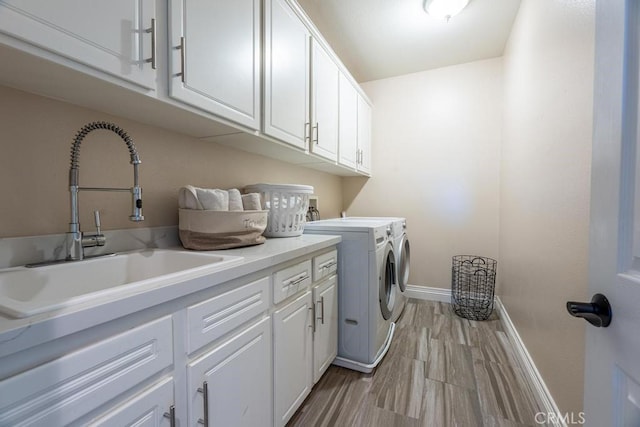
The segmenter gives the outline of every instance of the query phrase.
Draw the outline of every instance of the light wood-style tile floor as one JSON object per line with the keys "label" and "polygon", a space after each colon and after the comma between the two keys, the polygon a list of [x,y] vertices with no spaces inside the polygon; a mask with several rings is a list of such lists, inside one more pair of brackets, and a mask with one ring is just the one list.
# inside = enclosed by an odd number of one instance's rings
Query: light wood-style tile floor
{"label": "light wood-style tile floor", "polygon": [[472,321],[457,317],[447,303],[410,299],[397,325],[396,334],[387,355],[373,373],[365,374],[334,366],[330,367],[287,426],[336,426],[391,427],[433,426],[437,427],[460,426],[468,427],[477,426],[536,426],[535,415],[540,409],[514,355],[514,351],[495,313],[486,321]]}

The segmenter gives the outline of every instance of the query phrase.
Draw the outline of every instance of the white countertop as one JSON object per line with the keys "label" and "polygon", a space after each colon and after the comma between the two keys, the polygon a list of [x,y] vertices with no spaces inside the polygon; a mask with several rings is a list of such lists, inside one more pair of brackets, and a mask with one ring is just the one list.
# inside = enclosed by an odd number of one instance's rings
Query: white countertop
{"label": "white countertop", "polygon": [[98,301],[93,301],[76,306],[20,319],[15,319],[0,315],[0,357],[110,321],[181,297],[214,286],[329,247],[338,244],[342,238],[338,236],[314,235],[305,235],[289,238],[273,238],[260,245],[228,250],[208,252],[224,255],[240,256],[244,258],[242,262],[216,272],[202,274],[202,280],[197,276],[190,275],[187,281],[160,287],[137,294],[115,296]]}

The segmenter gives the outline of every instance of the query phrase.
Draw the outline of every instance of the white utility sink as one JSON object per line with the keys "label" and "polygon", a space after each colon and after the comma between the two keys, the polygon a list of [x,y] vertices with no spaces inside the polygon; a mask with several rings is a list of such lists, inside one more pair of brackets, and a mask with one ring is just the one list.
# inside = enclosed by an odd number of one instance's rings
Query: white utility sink
{"label": "white utility sink", "polygon": [[19,267],[0,270],[0,312],[13,317],[21,318],[67,307],[109,296],[130,294],[181,281],[193,277],[193,273],[206,274],[237,264],[242,261],[242,257],[166,249],[151,249],[89,259],[73,262],[66,262],[33,268]]}

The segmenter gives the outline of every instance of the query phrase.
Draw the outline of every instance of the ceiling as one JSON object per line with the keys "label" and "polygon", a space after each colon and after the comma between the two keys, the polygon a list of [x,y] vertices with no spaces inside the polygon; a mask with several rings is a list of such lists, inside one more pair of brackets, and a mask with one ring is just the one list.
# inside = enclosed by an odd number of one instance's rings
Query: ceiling
{"label": "ceiling", "polygon": [[422,0],[297,0],[358,82],[363,82],[462,63],[502,56],[507,41],[521,0],[471,0],[467,8],[448,22],[431,17],[424,12]]}

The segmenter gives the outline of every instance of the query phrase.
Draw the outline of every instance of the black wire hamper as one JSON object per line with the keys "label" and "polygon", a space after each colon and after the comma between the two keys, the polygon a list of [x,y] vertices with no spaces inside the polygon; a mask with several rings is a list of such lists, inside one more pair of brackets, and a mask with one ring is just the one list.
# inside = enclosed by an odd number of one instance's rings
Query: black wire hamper
{"label": "black wire hamper", "polygon": [[451,302],[454,311],[458,316],[472,320],[485,320],[489,318],[493,311],[497,261],[491,258],[472,255],[457,255],[452,258],[452,295]]}

